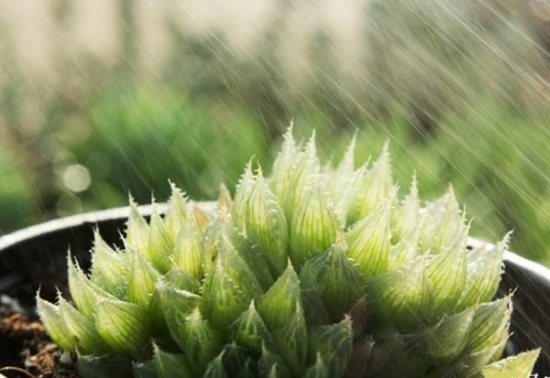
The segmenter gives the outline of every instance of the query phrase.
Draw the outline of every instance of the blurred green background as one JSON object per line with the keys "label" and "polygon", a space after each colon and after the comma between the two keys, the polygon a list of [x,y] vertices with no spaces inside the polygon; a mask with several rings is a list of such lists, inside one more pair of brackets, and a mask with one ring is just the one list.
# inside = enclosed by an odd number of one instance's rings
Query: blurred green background
{"label": "blurred green background", "polygon": [[293,0],[246,0],[237,6],[221,0],[182,0],[177,2],[141,0],[100,0],[89,2],[50,0],[45,2],[0,0],[0,234],[59,216],[126,204],[129,191],[140,203],[165,199],[169,191],[168,178],[180,186],[194,199],[215,199],[221,181],[233,188],[250,155],[268,168],[285,129],[293,119],[298,138],[305,138],[316,128],[321,154],[328,160],[337,159],[356,131],[358,138],[357,163],[377,154],[389,139],[395,180],[406,189],[415,170],[424,199],[441,194],[451,182],[473,221],[473,234],[494,241],[513,229],[512,250],[550,264],[550,11],[541,2],[508,0],[328,0],[318,3]]}

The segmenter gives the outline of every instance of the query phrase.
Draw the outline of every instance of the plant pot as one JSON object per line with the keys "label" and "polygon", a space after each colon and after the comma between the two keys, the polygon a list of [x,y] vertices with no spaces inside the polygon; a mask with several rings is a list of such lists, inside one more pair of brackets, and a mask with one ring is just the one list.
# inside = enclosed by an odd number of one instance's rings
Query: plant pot
{"label": "plant pot", "polygon": [[[57,287],[66,293],[67,252],[69,248],[72,254],[84,268],[90,267],[90,250],[92,246],[94,229],[97,228],[107,243],[121,246],[121,237],[129,211],[128,207],[114,209],[94,212],[59,219],[28,228],[0,237],[0,293],[17,298],[25,308],[34,309],[35,293],[40,288],[41,296],[50,300],[55,298]],[[505,271],[501,281],[498,297],[514,291],[513,304],[514,309],[511,327],[512,334],[506,346],[506,354],[512,354],[539,347],[541,352],[535,371],[539,376],[550,375],[550,269],[521,257],[513,253],[507,252],[504,261]],[[476,239],[468,239],[469,247],[490,247],[490,244]],[[139,211],[145,216],[149,216],[152,206],[141,206]],[[207,210],[212,209],[212,203],[204,203],[200,205]],[[164,205],[157,205],[160,212],[165,210]]]}

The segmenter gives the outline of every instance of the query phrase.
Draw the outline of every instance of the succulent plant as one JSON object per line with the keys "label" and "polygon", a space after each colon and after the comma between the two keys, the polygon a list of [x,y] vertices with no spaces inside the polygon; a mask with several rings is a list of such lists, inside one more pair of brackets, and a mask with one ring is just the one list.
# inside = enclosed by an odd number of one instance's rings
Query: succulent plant
{"label": "succulent plant", "polygon": [[182,192],[174,186],[163,218],[154,210],[148,223],[132,201],[123,250],[114,250],[96,234],[91,271],[87,274],[69,257],[68,279],[72,303],[60,296],[56,305],[37,298],[39,313],[51,338],[66,351],[78,353],[80,373],[85,377],[353,377],[527,377],[539,353],[532,351],[500,360],[509,335],[512,294],[494,300],[502,270],[502,256],[508,242],[508,234],[499,244],[468,251],[466,244],[469,226],[451,188],[434,202],[420,203],[414,177],[409,193],[400,201],[396,185],[392,181],[388,148],[373,163],[354,168],[354,142],[336,168],[321,168],[313,137],[305,144],[296,144],[289,129],[269,178],[249,163],[232,198],[224,187],[213,210],[187,200]]}

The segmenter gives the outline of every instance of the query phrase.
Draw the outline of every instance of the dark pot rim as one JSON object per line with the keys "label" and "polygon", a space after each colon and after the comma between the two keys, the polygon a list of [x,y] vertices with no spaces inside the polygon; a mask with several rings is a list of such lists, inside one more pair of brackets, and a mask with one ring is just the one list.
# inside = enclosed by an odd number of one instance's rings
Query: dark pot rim
{"label": "dark pot rim", "polygon": [[[129,206],[93,211],[59,218],[34,225],[0,236],[0,256],[7,250],[15,247],[21,243],[25,243],[70,228],[79,227],[88,225],[92,227],[101,222],[116,220],[124,220],[129,216],[130,210]],[[166,204],[158,204],[154,205],[140,205],[137,210],[144,216],[149,216],[153,210],[153,206],[157,206],[159,212],[163,214],[166,210]]]}
{"label": "dark pot rim", "polygon": [[[110,242],[121,241],[120,235],[130,211],[129,206],[105,210],[95,211],[52,220],[13,232],[0,237],[0,294],[6,287],[16,285],[19,280],[31,279],[32,283],[29,290],[31,294],[46,276],[48,272],[37,273],[44,264],[52,261],[52,251],[63,255],[61,264],[51,273],[59,275],[64,279],[66,271],[65,253],[70,245],[74,257],[82,261],[89,261],[89,251],[91,247],[93,231],[98,228],[102,236],[107,235]],[[507,345],[507,353],[514,354],[539,347],[542,351],[535,370],[539,374],[549,374],[550,367],[550,269],[542,265],[511,252],[506,252],[503,261],[505,270],[501,282],[498,295],[502,296],[514,291],[513,304],[514,310],[511,325],[512,335]],[[160,213],[166,212],[166,204],[138,206],[139,212],[146,217],[150,216],[155,205]],[[468,246],[473,249],[480,248],[490,248],[494,244],[474,238],[468,238]],[[212,211],[216,204],[211,202],[197,202],[199,206],[208,211]]]}

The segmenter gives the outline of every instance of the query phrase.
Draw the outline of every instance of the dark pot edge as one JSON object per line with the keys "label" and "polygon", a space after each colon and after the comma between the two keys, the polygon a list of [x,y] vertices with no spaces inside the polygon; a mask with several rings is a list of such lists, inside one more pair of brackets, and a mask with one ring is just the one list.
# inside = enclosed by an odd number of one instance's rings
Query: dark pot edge
{"label": "dark pot edge", "polygon": [[[24,228],[2,236],[0,238],[0,255],[6,250],[15,246],[20,243],[28,241],[61,231],[70,228],[79,227],[88,224],[92,226],[100,222],[111,220],[121,220],[128,217],[130,213],[130,207],[126,206],[104,210],[93,211],[55,219]],[[140,213],[144,216],[150,216],[154,205],[143,205],[138,207]],[[166,204],[157,204],[159,212],[163,213],[166,209]]]}

